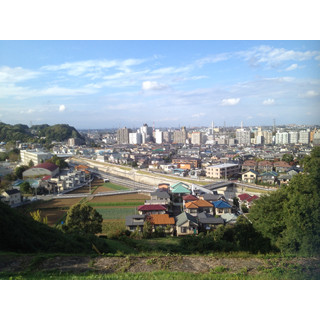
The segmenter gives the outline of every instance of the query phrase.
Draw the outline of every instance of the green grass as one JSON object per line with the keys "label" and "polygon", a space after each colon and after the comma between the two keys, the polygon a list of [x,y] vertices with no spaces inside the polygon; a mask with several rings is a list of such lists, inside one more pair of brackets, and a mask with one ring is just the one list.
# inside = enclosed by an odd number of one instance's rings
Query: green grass
{"label": "green grass", "polygon": [[102,215],[103,219],[123,219],[127,216],[137,214],[136,209],[135,207],[131,207],[121,208],[113,207],[115,208],[96,208],[97,211]]}
{"label": "green grass", "polygon": [[109,182],[105,183],[102,185],[107,188],[109,188],[113,190],[129,190],[129,188],[122,186]]}
{"label": "green grass", "polygon": [[125,231],[125,219],[117,219],[111,220],[113,219],[107,219],[109,220],[105,220],[102,225],[102,233],[106,235],[108,238],[112,236],[115,232],[121,231]]}
{"label": "green grass", "polygon": [[134,207],[139,206],[144,204],[144,201],[134,201],[130,202],[94,202],[88,202],[87,204],[93,207],[108,207],[125,206],[129,206]]}
{"label": "green grass", "polygon": [[70,273],[58,271],[46,272],[33,271],[23,272],[19,272],[13,275],[9,272],[4,272],[0,273],[0,279],[19,280],[305,280],[310,279],[315,280],[319,279],[319,274],[306,273],[304,269],[298,266],[295,266],[291,268],[283,268],[279,267],[266,270],[261,270],[255,273],[251,273],[244,269],[236,272],[232,272],[220,269],[217,273],[215,269],[210,272],[203,273],[181,272],[160,271],[148,272],[142,272],[132,273],[128,272],[104,273],[91,272],[79,273]]}

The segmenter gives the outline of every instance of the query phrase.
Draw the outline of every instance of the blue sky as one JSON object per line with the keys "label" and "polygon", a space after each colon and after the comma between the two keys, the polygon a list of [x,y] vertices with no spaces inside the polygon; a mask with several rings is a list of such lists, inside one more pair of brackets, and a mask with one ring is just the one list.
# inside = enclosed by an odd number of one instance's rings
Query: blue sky
{"label": "blue sky", "polygon": [[246,125],[271,125],[275,117],[277,124],[320,124],[320,41],[141,41],[0,41],[0,120],[6,123],[43,124],[67,123],[78,128],[95,128],[136,127],[146,123],[155,127],[202,126],[209,126],[213,120],[216,125],[240,125],[241,120]]}

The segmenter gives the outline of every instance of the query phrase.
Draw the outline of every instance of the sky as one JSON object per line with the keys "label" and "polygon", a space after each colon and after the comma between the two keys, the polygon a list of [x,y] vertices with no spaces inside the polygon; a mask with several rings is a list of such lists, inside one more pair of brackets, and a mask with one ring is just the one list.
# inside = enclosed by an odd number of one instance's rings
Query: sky
{"label": "sky", "polygon": [[210,126],[213,120],[216,126],[240,126],[241,120],[244,126],[263,125],[272,125],[274,118],[277,124],[320,124],[320,41],[245,41],[197,40],[180,41],[174,40],[168,41],[152,40],[138,41],[93,40],[85,41],[11,41],[1,40],[0,45],[0,121],[12,124],[48,124],[67,123],[79,129],[97,129],[126,127],[139,127],[144,123],[157,128],[187,126]]}

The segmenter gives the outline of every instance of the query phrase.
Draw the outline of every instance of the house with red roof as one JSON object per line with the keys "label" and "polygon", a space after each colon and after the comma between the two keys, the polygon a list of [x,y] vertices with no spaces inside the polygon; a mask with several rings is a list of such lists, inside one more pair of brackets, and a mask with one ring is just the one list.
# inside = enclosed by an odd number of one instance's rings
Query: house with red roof
{"label": "house with red roof", "polygon": [[138,212],[140,215],[145,214],[145,215],[156,214],[166,214],[167,212],[167,210],[165,206],[155,204],[157,205],[149,204],[151,205],[142,205],[137,208]]}

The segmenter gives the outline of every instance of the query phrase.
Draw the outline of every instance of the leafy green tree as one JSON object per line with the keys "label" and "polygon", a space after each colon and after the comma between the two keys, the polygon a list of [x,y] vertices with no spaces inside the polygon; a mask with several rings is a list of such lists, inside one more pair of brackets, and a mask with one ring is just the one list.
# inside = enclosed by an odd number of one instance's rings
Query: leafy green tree
{"label": "leafy green tree", "polygon": [[47,216],[43,217],[40,210],[35,210],[37,211],[30,212],[30,216],[34,219],[33,220],[40,222],[44,224],[48,224],[48,220]]}
{"label": "leafy green tree", "polygon": [[238,208],[240,208],[239,199],[236,197],[234,197],[233,200],[233,205],[237,207]]}
{"label": "leafy green tree", "polygon": [[20,191],[24,194],[30,194],[32,191],[30,184],[28,181],[23,182],[20,186]]}
{"label": "leafy green tree", "polygon": [[29,167],[25,165],[23,165],[16,167],[15,172],[15,174],[16,178],[21,179],[22,179],[22,174],[25,170],[29,169]]}
{"label": "leafy green tree", "polygon": [[241,207],[242,212],[244,213],[248,213],[249,211],[248,207],[244,204],[242,204]]}
{"label": "leafy green tree", "polygon": [[295,175],[287,187],[283,187],[269,195],[263,196],[255,202],[250,211],[249,217],[256,229],[271,240],[271,243],[284,252],[307,254],[320,254],[320,148],[314,148],[310,157],[306,157],[304,161],[304,174]]}
{"label": "leafy green tree", "polygon": [[98,211],[91,207],[86,204],[76,204],[71,207],[68,211],[65,223],[62,227],[62,230],[69,232],[73,232],[83,234],[94,234],[98,233],[102,231],[102,224],[103,220],[102,216],[98,212]]}
{"label": "leafy green tree", "polygon": [[28,165],[30,168],[34,166],[34,163],[31,159],[28,164]]}
{"label": "leafy green tree", "polygon": [[282,158],[282,161],[284,161],[288,163],[292,162],[294,159],[293,155],[291,154],[284,154]]}
{"label": "leafy green tree", "polygon": [[146,238],[147,239],[152,237],[153,224],[150,218],[149,220],[149,217],[147,217],[144,223],[143,228],[143,238]]}
{"label": "leafy green tree", "polygon": [[45,162],[49,162],[52,163],[56,165],[61,169],[67,168],[68,166],[67,162],[65,162],[65,160],[60,158],[56,155],[55,155],[50,159]]}

